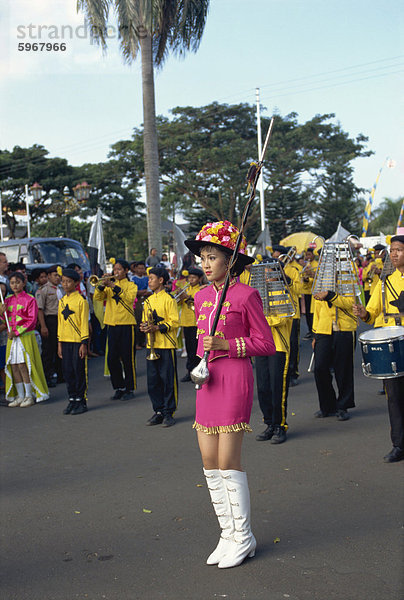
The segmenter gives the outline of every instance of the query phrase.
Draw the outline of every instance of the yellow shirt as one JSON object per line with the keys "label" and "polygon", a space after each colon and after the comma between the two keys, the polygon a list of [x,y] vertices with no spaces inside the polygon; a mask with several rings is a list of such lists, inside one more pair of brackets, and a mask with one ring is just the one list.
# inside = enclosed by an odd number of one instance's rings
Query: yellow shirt
{"label": "yellow shirt", "polygon": [[334,292],[329,292],[327,299],[323,301],[317,300],[313,297],[314,305],[313,332],[319,334],[326,334],[331,335],[333,331],[333,322],[337,323],[339,331],[355,331],[357,328],[357,319],[353,314],[352,309],[354,302],[354,298],[341,296]]}
{"label": "yellow shirt", "polygon": [[113,288],[107,287],[102,290],[96,288],[94,295],[94,301],[106,301],[104,320],[104,324],[113,326],[118,325],[136,325],[136,320],[133,306],[137,295],[138,286],[125,278],[116,282]]}
{"label": "yellow shirt", "polygon": [[[194,311],[184,299],[179,303],[180,315],[180,325],[184,327],[196,326],[195,309]],[[184,296],[188,295],[194,298],[196,293],[200,290],[200,285],[198,284],[194,286],[190,286],[184,293]]]}
{"label": "yellow shirt", "polygon": [[84,299],[79,292],[75,291],[68,295],[66,295],[61,298],[58,305],[58,327],[57,334],[59,342],[70,342],[83,343],[87,341],[89,337],[89,306],[87,300]]}
{"label": "yellow shirt", "polygon": [[293,300],[295,307],[296,313],[293,318],[296,319],[300,319],[300,296],[305,293],[303,283],[300,277],[300,273],[302,269],[301,265],[300,265],[294,261],[285,266],[284,270],[286,275],[291,279],[291,284],[289,284],[290,289]]}
{"label": "yellow shirt", "polygon": [[[147,312],[152,311],[153,315],[153,323],[159,326],[161,330],[154,333],[154,348],[167,349],[176,348],[177,331],[179,324],[179,319],[177,303],[172,296],[168,294],[164,289],[158,293],[154,293],[145,300],[143,307],[143,313],[142,320],[145,322],[150,320],[150,316]],[[150,348],[149,335],[146,335],[147,343],[147,348]]]}
{"label": "yellow shirt", "polygon": [[284,352],[288,354],[290,353],[290,337],[293,321],[293,317],[286,317],[282,318],[274,316],[270,316],[266,318],[269,325],[270,325],[274,341],[276,347],[276,351]]}
{"label": "yellow shirt", "polygon": [[[375,327],[396,326],[395,317],[387,317],[387,322],[385,321],[383,313],[382,282],[380,279],[366,307],[368,314],[366,320],[367,323],[374,323]],[[399,314],[398,308],[390,303],[395,302],[404,290],[404,275],[397,268],[392,274],[387,277],[384,285],[385,295],[385,301],[386,313],[393,314]],[[404,317],[401,317],[401,325],[404,326]]]}

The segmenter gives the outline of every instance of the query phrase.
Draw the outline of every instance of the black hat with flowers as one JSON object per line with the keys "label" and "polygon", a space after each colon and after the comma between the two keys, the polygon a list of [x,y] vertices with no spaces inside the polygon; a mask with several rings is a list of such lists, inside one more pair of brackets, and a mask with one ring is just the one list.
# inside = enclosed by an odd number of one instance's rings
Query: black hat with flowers
{"label": "black hat with flowers", "polygon": [[[213,246],[218,248],[228,255],[232,257],[235,247],[239,232],[238,228],[229,221],[225,220],[206,224],[197,235],[195,239],[191,240],[185,240],[184,242],[191,252],[199,256],[203,247],[209,246]],[[247,245],[246,238],[243,236],[239,247],[237,259],[232,270],[234,274],[239,275],[247,265],[254,262],[254,258],[250,257],[246,254],[246,249]]]}

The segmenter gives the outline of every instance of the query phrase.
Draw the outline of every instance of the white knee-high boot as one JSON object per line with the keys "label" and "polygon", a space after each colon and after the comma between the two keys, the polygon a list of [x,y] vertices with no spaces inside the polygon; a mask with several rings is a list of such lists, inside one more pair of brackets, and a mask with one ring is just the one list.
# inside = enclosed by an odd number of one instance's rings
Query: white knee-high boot
{"label": "white knee-high boot", "polygon": [[222,531],[218,544],[216,548],[207,559],[207,564],[210,565],[218,564],[225,555],[228,549],[233,543],[234,527],[230,503],[225,483],[218,469],[208,470],[203,468],[211,498],[212,503]]}
{"label": "white knee-high boot", "polygon": [[225,471],[220,471],[227,487],[234,524],[235,529],[231,546],[227,548],[226,554],[218,564],[219,568],[228,568],[240,565],[247,556],[252,557],[255,555],[256,541],[251,529],[250,520],[250,497],[247,478],[247,473],[235,470],[227,470]]}

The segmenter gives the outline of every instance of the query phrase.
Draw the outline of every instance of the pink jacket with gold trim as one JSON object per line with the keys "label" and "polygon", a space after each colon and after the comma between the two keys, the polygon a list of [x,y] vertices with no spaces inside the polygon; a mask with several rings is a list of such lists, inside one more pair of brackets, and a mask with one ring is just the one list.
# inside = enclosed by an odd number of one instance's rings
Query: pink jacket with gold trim
{"label": "pink jacket with gold trim", "polygon": [[[229,351],[218,350],[209,352],[209,362],[219,357],[242,358],[253,356],[263,356],[275,354],[276,350],[271,330],[264,315],[262,303],[258,290],[232,280],[226,295],[226,299],[222,308],[217,328],[215,335],[228,340],[229,344]],[[210,333],[223,285],[218,291],[213,284],[196,293],[195,298],[195,313],[197,321],[197,333],[198,341],[197,356],[202,357],[204,353],[203,346],[203,338]]]}

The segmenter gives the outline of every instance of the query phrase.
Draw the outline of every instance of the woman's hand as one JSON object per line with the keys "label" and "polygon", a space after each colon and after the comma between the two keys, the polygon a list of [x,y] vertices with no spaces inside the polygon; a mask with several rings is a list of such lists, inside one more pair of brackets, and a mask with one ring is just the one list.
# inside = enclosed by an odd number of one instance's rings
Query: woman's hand
{"label": "woman's hand", "polygon": [[83,359],[87,356],[88,347],[87,349],[87,344],[84,344],[84,343],[80,345],[79,350],[79,356],[82,360]]}
{"label": "woman's hand", "polygon": [[6,310],[6,305],[3,303],[1,303],[0,306],[0,314],[3,314]]}
{"label": "woman's hand", "polygon": [[8,334],[8,339],[12,339],[11,340],[16,337],[16,334],[11,330],[9,330],[7,336]]}
{"label": "woman's hand", "polygon": [[228,340],[221,338],[217,336],[205,336],[203,339],[203,345],[204,351],[223,350],[229,350],[229,344]]}

